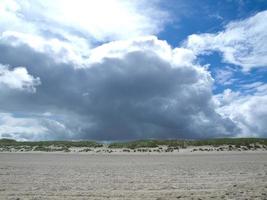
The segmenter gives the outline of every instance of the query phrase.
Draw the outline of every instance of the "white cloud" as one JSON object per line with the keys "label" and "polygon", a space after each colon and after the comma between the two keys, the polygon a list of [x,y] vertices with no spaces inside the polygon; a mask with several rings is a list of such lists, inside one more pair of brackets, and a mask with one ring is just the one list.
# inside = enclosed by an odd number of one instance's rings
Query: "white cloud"
{"label": "white cloud", "polygon": [[13,114],[7,113],[0,113],[0,137],[3,138],[11,138],[20,140],[24,140],[41,138],[43,133],[44,133],[48,130],[45,127],[41,126],[41,125],[37,119],[31,118],[17,118],[12,115]]}
{"label": "white cloud", "polygon": [[8,66],[0,64],[0,90],[2,85],[12,89],[23,90],[30,92],[36,92],[36,86],[40,85],[41,83],[39,77],[35,78],[29,74],[26,68],[24,67],[17,67],[13,69],[10,70]]}
{"label": "white cloud", "polygon": [[235,78],[233,78],[235,70],[234,69],[229,67],[224,67],[226,68],[220,68],[215,71],[215,79],[217,84],[224,85],[230,85],[234,83],[234,82],[238,80]]}
{"label": "white cloud", "polygon": [[39,52],[48,54],[58,62],[68,63],[71,62],[77,67],[83,67],[87,64],[88,55],[95,44],[121,39],[126,39],[158,33],[169,19],[167,12],[161,10],[158,6],[158,1],[130,0],[112,0],[108,1],[102,0],[95,1],[91,0],[87,1],[81,0],[49,0],[45,1],[37,0],[2,0],[0,7],[0,43],[16,46],[23,44],[27,45]]}
{"label": "white cloud", "polygon": [[14,0],[1,0],[0,7],[0,33],[2,33],[8,30],[9,31],[19,31],[25,33],[36,33],[38,28],[34,26],[35,25],[31,23],[24,19],[22,14],[20,12],[21,8],[19,4]]}
{"label": "white cloud", "polygon": [[218,33],[212,34],[196,34],[190,35],[184,45],[185,47],[193,50],[197,54],[203,54],[208,53],[212,51],[217,51],[222,52],[224,61],[230,63],[243,67],[243,71],[247,71],[252,68],[259,67],[267,67],[267,42],[267,20],[266,22],[267,15],[267,11],[262,11],[251,17],[244,20],[232,22],[226,26],[224,31]]}
{"label": "white cloud", "polygon": [[160,40],[155,36],[145,36],[143,37],[138,37],[133,39],[116,41],[106,43],[91,50],[89,54],[88,65],[95,63],[99,63],[108,58],[123,58],[127,54],[133,52],[141,52],[154,54],[167,62],[171,62],[174,67],[182,66],[182,67],[195,65],[193,64],[196,58],[193,51],[188,49],[182,48],[172,48],[166,41]]}
{"label": "white cloud", "polygon": [[162,11],[156,7],[155,3],[142,0],[97,0],[99,1],[90,0],[86,1],[82,0],[48,0],[46,1],[37,0],[33,1],[29,1],[34,7],[35,11],[39,13],[48,20],[78,30],[82,33],[92,37],[98,41],[122,39],[126,39],[138,36],[158,33],[161,29],[167,19],[167,13]]}
{"label": "white cloud", "polygon": [[1,23],[0,33],[6,30],[19,31],[25,33],[40,33],[40,31],[50,31],[54,33],[62,34],[62,32],[80,35],[88,38],[92,38],[97,41],[107,41],[121,39],[127,39],[138,36],[155,34],[161,31],[166,22],[169,20],[167,12],[159,8],[158,1],[149,2],[142,0],[108,0],[110,1],[100,0],[97,1],[91,0],[86,1],[82,0],[48,0],[44,1],[40,0],[1,0],[0,13],[0,25]]}
{"label": "white cloud", "polygon": [[236,123],[237,126],[241,128],[241,132],[236,136],[243,137],[266,137],[267,135],[267,84],[261,83],[262,84],[257,83],[244,86],[244,89],[248,90],[249,93],[254,92],[251,94],[245,94],[248,92],[235,92],[229,89],[225,90],[224,93],[214,96],[218,103],[218,107],[217,112],[224,116],[229,118]]}
{"label": "white cloud", "polygon": [[166,41],[158,40],[157,37],[153,36],[144,36],[146,37],[141,37],[128,40],[113,41],[113,42],[106,43],[91,50],[89,58],[90,63],[100,62],[105,58],[121,58],[126,54],[132,52],[138,51],[149,52],[149,51],[155,53],[159,56],[164,59],[168,59],[169,60],[171,58],[172,50],[171,48]]}
{"label": "white cloud", "polygon": [[[194,34],[188,37],[184,44],[184,47],[192,50],[196,55],[209,54],[215,51],[221,52],[225,62],[241,66],[244,71],[248,71],[254,68],[267,67],[267,30],[267,11],[263,11],[246,19],[229,23],[222,32],[211,34]],[[244,84],[240,82],[238,91],[227,89],[222,93],[214,96],[214,102],[217,103],[217,112],[223,116],[229,118],[240,128],[240,132],[235,133],[236,136],[243,137],[253,136],[258,137],[267,137],[267,128],[266,124],[267,118],[267,84],[262,82],[256,82]],[[237,80],[233,78],[235,70],[229,67],[216,70],[215,78],[215,82],[225,86],[232,84]]]}
{"label": "white cloud", "polygon": [[36,50],[37,52],[44,53],[52,58],[57,62],[62,63],[73,63],[77,67],[81,67],[86,64],[85,56],[89,54],[89,48],[87,44],[85,39],[73,36],[71,36],[71,41],[66,42],[55,38],[50,39],[46,39],[38,35],[34,35],[17,32],[11,31],[5,31],[0,38],[0,43],[1,43],[13,46],[17,46],[26,45]]}
{"label": "white cloud", "polygon": [[27,116],[22,117],[18,117],[13,114],[9,113],[0,113],[0,138],[10,138],[18,140],[44,140],[55,139],[65,137],[69,134],[69,130],[61,123],[55,120],[47,118],[45,118],[41,116],[38,117],[34,116],[31,117]]}

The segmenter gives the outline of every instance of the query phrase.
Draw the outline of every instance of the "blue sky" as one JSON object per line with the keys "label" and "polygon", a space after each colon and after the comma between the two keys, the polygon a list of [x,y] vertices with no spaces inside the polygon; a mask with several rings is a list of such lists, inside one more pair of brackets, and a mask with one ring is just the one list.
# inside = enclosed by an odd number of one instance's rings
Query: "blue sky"
{"label": "blue sky", "polygon": [[236,20],[241,20],[251,16],[258,12],[263,11],[267,9],[267,2],[264,0],[225,0],[221,1],[205,0],[201,1],[193,0],[188,1],[170,0],[166,0],[161,3],[163,7],[167,9],[170,13],[171,17],[171,22],[165,27],[164,31],[159,34],[159,38],[162,39],[167,40],[171,45],[175,46],[184,40],[186,40],[187,36],[193,34],[198,33],[211,33],[215,32],[222,31],[224,26],[231,21]]}
{"label": "blue sky", "polygon": [[74,139],[113,140],[129,140],[153,138],[165,139],[182,138],[251,137],[267,137],[267,15],[267,2],[263,0],[224,0],[220,1],[206,0],[108,0],[89,1],[77,0],[0,0],[0,138],[11,138],[19,140],[70,140]]}
{"label": "blue sky", "polygon": [[[161,39],[168,41],[172,46],[176,46],[184,41],[190,34],[213,33],[223,31],[225,25],[232,21],[237,21],[245,19],[259,12],[267,9],[267,1],[261,0],[231,0],[219,1],[207,0],[199,1],[195,0],[187,1],[168,0],[163,2],[162,1],[162,6],[168,10],[169,10],[171,17],[171,22],[166,27],[158,36]],[[240,70],[236,70],[233,74],[233,79],[239,79],[235,83],[225,86],[224,85],[215,83],[214,92],[219,93],[228,88],[235,90],[240,90],[239,82],[246,83],[257,82],[255,81],[267,82],[267,69],[253,69],[248,73],[244,73]],[[203,64],[210,64],[210,70],[214,78],[216,75],[216,71],[227,66],[235,69],[240,67],[223,62],[222,57],[215,52],[210,55],[205,55],[200,58],[200,62]]]}

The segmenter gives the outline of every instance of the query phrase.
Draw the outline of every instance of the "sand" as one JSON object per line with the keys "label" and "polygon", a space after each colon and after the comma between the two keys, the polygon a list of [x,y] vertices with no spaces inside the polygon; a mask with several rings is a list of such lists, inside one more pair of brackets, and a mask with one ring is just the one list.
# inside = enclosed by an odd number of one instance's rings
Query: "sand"
{"label": "sand", "polygon": [[19,200],[30,199],[34,200],[49,199],[73,199],[78,200],[83,199],[96,200],[105,199],[114,200],[139,199],[146,200],[199,199],[267,199],[267,151],[263,152],[210,152],[167,154],[97,154],[53,153],[0,153],[0,199],[13,199]]}

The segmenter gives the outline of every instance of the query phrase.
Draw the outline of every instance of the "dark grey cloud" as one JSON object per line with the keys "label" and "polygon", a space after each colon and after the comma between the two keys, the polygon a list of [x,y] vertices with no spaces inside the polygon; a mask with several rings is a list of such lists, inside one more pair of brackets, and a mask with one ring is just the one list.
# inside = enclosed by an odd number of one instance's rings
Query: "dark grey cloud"
{"label": "dark grey cloud", "polygon": [[[239,131],[235,125],[230,119],[221,117],[215,110],[215,106],[212,99],[212,80],[209,73],[195,66],[182,66],[176,67],[171,63],[161,58],[152,51],[136,51],[127,53],[121,58],[106,58],[99,63],[92,64],[87,68],[75,69],[71,63],[67,64],[57,63],[46,54],[37,52],[25,45],[14,47],[1,43],[0,48],[0,63],[10,65],[10,67],[25,66],[32,76],[40,78],[42,84],[37,87],[36,93],[27,93],[10,90],[0,94],[0,112],[11,113],[17,112],[22,113],[23,117],[11,116],[17,119],[33,119],[38,130],[36,134],[28,134],[35,139],[86,139],[109,140],[121,140],[147,138],[200,138],[230,135]],[[23,138],[23,132],[13,133],[13,137]],[[27,121],[23,125],[29,125],[32,121]]]}
{"label": "dark grey cloud", "polygon": [[[244,20],[229,23],[222,32],[210,34],[193,34],[179,47],[173,48],[165,41],[160,40],[155,36],[144,36],[159,33],[170,20],[169,12],[164,10],[160,1],[113,1],[109,3],[113,9],[102,9],[102,2],[67,2],[59,0],[36,1],[24,0],[3,1],[3,7],[0,18],[0,136],[26,140],[55,139],[87,139],[110,140],[149,138],[196,138],[238,136],[266,136],[266,84],[255,85],[253,91],[245,93],[226,90],[217,96],[212,93],[213,80],[207,68],[197,63],[198,56],[216,51],[221,52],[225,62],[241,66],[245,70],[266,66],[265,45],[266,10]],[[215,81],[231,78],[231,73],[223,72]],[[118,14],[114,15],[114,7]]]}

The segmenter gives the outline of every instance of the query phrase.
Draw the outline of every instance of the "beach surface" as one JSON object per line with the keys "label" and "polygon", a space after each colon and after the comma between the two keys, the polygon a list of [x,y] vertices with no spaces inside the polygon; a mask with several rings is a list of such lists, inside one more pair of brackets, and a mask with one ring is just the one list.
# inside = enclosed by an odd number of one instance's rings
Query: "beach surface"
{"label": "beach surface", "polygon": [[267,151],[256,151],[254,152],[203,152],[193,153],[159,154],[96,154],[62,153],[42,153],[38,152],[20,153],[0,153],[0,199],[24,200],[61,199],[79,199],[100,200],[104,199],[115,200],[135,200],[140,199],[144,200],[201,199],[267,199]]}

